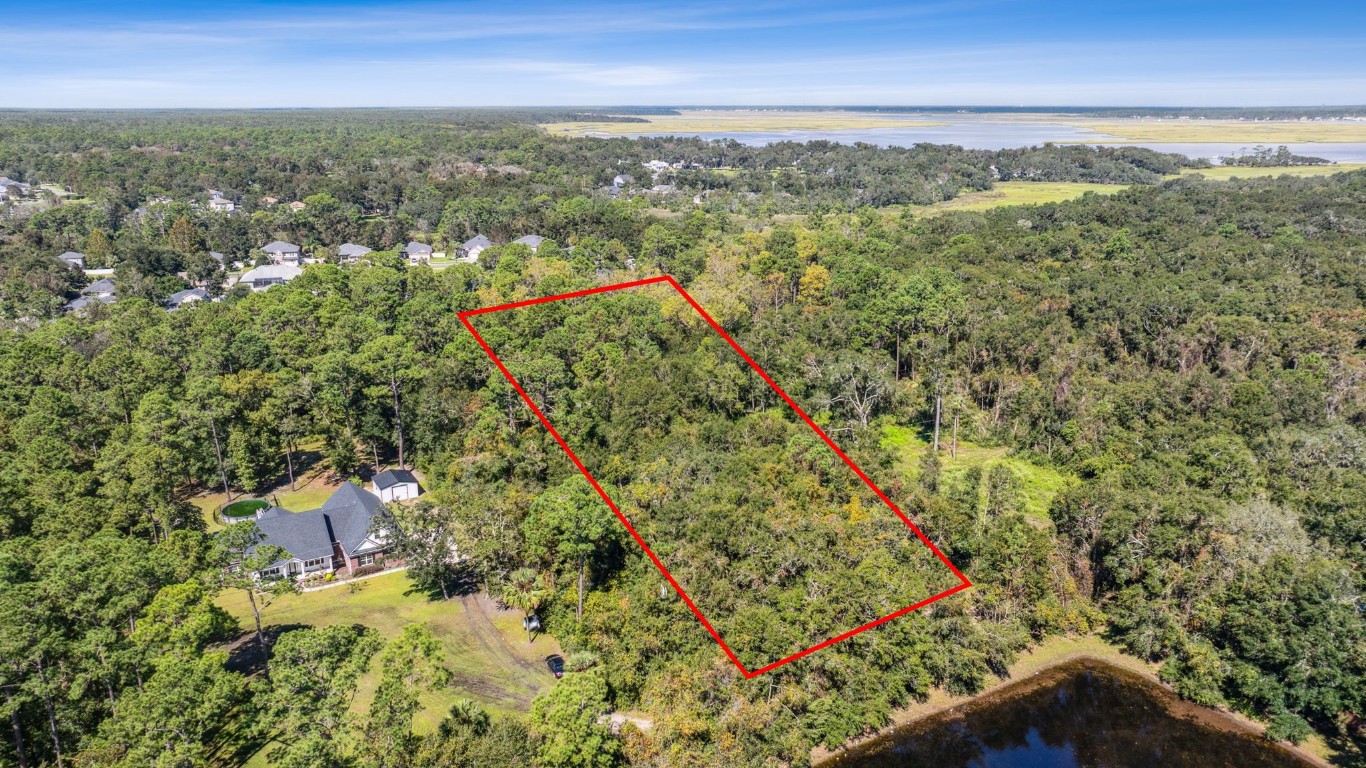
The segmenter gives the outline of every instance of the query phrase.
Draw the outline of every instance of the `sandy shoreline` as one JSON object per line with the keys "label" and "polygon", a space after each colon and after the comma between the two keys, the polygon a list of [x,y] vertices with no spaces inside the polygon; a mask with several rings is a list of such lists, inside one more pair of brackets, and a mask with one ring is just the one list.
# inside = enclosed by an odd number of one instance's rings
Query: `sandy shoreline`
{"label": "sandy shoreline", "polygon": [[[1102,666],[1121,675],[1134,676],[1160,687],[1162,703],[1173,716],[1198,722],[1202,725],[1222,731],[1262,737],[1264,725],[1237,713],[1212,709],[1179,699],[1171,689],[1160,681],[1156,673],[1156,666],[1127,655],[1096,637],[1053,638],[1020,658],[1011,668],[1009,678],[995,680],[979,693],[971,696],[952,696],[936,688],[926,701],[914,703],[893,713],[893,722],[875,732],[854,740],[833,751],[818,746],[812,750],[811,761],[814,768],[836,768],[854,749],[887,737],[897,731],[941,717],[952,716],[967,710],[981,708],[1054,684],[1068,673],[1063,667],[1079,663]],[[1332,764],[1316,751],[1279,742],[1275,745],[1314,766],[1331,768]]]}

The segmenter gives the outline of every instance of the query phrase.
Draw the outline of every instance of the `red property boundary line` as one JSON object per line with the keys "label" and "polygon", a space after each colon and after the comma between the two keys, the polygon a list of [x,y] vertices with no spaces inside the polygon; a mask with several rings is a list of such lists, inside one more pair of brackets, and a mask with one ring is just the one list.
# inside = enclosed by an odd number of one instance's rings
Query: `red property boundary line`
{"label": "red property boundary line", "polygon": [[[973,586],[969,580],[807,414],[669,274],[656,277],[460,312],[458,317],[504,376],[627,530],[745,678],[753,678]],[[684,298],[700,315],[800,417],[919,539],[960,580],[960,584],[935,595],[754,670],[747,669],[596,480],[544,414],[468,319],[473,316],[665,282]]]}

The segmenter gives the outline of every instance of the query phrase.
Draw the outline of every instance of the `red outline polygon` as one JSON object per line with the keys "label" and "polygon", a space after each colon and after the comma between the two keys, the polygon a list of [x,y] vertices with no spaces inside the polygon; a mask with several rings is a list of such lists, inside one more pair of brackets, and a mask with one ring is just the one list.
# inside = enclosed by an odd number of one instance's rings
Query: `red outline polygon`
{"label": "red outline polygon", "polygon": [[[671,275],[662,276],[460,312],[457,316],[595,490],[745,678],[752,678],[971,587],[971,583],[928,538],[804,411],[720,326],[684,289]],[[679,293],[699,314],[841,459],[904,523],[961,582],[956,586],[875,620],[845,632],[752,671],[747,669],[615,504],[469,320],[473,316],[647,285],[666,283]]]}

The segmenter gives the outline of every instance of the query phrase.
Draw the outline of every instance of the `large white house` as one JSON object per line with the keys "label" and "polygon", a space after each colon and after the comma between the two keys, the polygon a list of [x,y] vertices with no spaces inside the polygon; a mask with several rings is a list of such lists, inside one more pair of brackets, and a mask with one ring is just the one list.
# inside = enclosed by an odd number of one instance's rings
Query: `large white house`
{"label": "large white house", "polygon": [[272,286],[282,284],[290,281],[302,274],[303,269],[296,265],[290,264],[271,264],[255,268],[243,274],[237,282],[248,285],[254,292],[264,290]]}

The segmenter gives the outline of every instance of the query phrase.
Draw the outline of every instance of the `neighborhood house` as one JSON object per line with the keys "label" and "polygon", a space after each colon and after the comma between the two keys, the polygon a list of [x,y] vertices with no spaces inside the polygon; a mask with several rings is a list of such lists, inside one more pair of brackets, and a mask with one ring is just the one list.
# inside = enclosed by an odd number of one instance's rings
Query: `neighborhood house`
{"label": "neighborhood house", "polygon": [[85,265],[85,254],[72,251],[66,251],[57,257],[64,262],[70,267],[83,270]]}
{"label": "neighborhood house", "polygon": [[238,282],[247,285],[254,291],[261,291],[272,286],[288,282],[299,276],[304,271],[300,267],[290,264],[272,264],[254,268],[243,274]]}
{"label": "neighborhood house", "polygon": [[371,252],[370,248],[360,245],[352,243],[345,243],[338,247],[337,252],[340,261],[345,262],[353,262],[357,260],[361,257]]}
{"label": "neighborhood house", "polygon": [[533,234],[520,237],[513,241],[515,243],[525,245],[531,249],[533,253],[537,251],[546,238]]}
{"label": "neighborhood house", "polygon": [[264,578],[289,576],[296,578],[317,572],[332,572],[343,570],[350,575],[360,568],[378,563],[387,566],[400,565],[400,561],[385,557],[389,543],[384,531],[375,524],[384,507],[377,496],[351,483],[342,484],[320,508],[296,513],[273,506],[258,512],[256,521],[263,543],[283,547],[290,556],[257,573]]}
{"label": "neighborhood house", "polygon": [[290,264],[297,265],[301,259],[301,251],[300,247],[291,243],[279,241],[274,241],[262,247],[262,251],[266,254],[273,264]]}
{"label": "neighborhood house", "polygon": [[461,260],[472,263],[477,261],[479,254],[486,249],[492,247],[493,243],[486,236],[479,234],[463,243],[458,250],[458,256]]}
{"label": "neighborhood house", "polygon": [[403,250],[403,253],[408,259],[411,264],[415,264],[430,261],[433,253],[433,248],[429,245],[417,242],[409,242]]}

